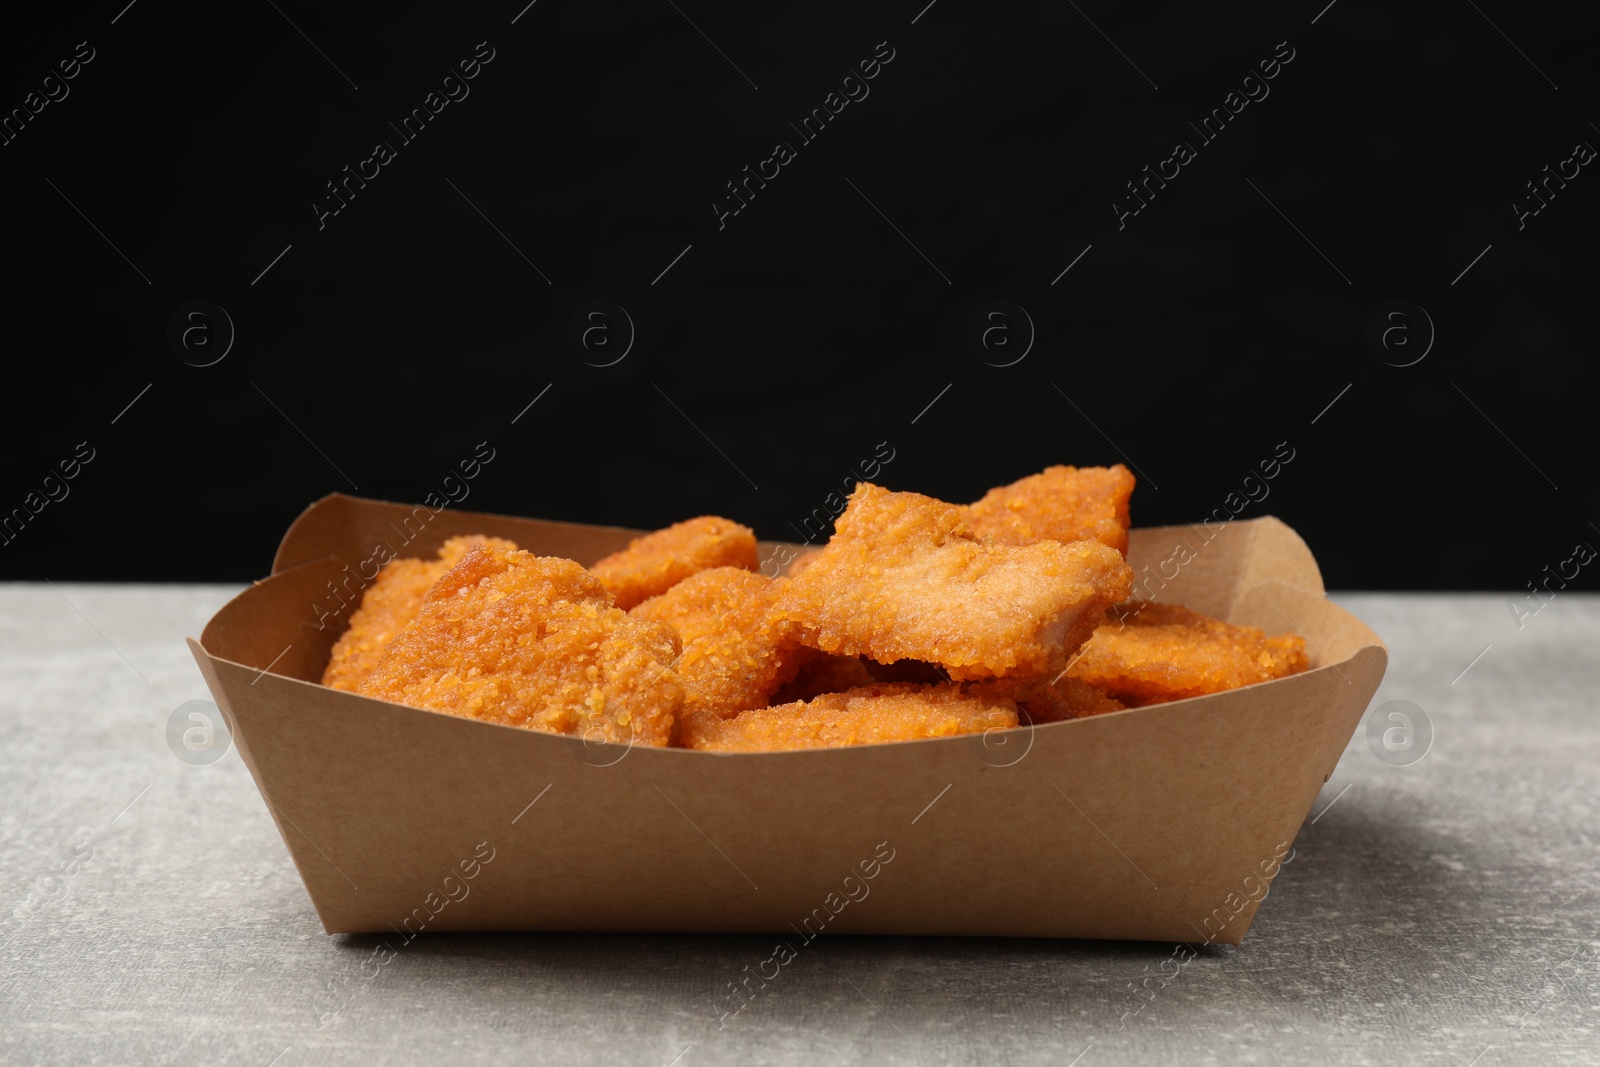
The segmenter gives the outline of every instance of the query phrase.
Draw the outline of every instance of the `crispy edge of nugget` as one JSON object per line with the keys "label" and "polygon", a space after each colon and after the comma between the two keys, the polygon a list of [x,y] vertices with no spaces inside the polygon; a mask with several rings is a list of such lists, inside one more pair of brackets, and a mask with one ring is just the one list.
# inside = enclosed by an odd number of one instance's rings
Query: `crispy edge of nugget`
{"label": "crispy edge of nugget", "polygon": [[1022,545],[1045,539],[1060,541],[1095,540],[1127,556],[1130,524],[1129,502],[1137,480],[1122,463],[1109,467],[1079,467],[1056,465],[1007,485],[991,489],[982,499],[968,506],[968,520],[976,535],[1002,543]]}
{"label": "crispy edge of nugget", "polygon": [[759,565],[757,541],[753,530],[720,516],[698,516],[634,539],[625,549],[602,558],[588,569],[608,588],[618,607],[627,610],[653,596],[658,596],[694,573],[718,567],[731,566],[754,571]]}
{"label": "crispy edge of nugget", "polygon": [[1123,710],[1128,706],[1090,684],[1064,674],[1051,682],[1028,684],[1009,682],[1003,679],[988,683],[979,683],[972,688],[983,687],[985,691],[1014,700],[1026,721],[1039,725]]}
{"label": "crispy edge of nugget", "polygon": [[601,582],[573,561],[478,544],[433,585],[417,617],[390,644],[378,666],[360,689],[361,694],[466,717],[598,740],[665,746],[684,695],[670,664],[679,652],[678,636],[670,627],[633,617],[614,607]]}
{"label": "crispy edge of nugget", "polygon": [[1132,707],[1225,691],[1300,673],[1310,666],[1304,639],[1296,635],[1269,636],[1259,628],[1231,624],[1180,605],[1133,601],[1118,607],[1085,645],[1067,675],[1087,683]]}
{"label": "crispy edge of nugget", "polygon": [[679,634],[683,648],[673,666],[684,689],[683,712],[710,711],[724,718],[766,705],[773,695],[801,666],[800,646],[782,639],[768,621],[769,610],[776,595],[776,581],[759,573],[735,567],[719,567],[695,573],[661,594],[630,609],[631,616],[671,626]]}
{"label": "crispy edge of nugget", "polygon": [[1013,701],[981,692],[965,692],[960,685],[919,686],[906,684],[885,684],[822,695],[809,702],[802,701],[745,712],[731,720],[700,712],[686,715],[679,731],[679,741],[684,747],[721,752],[785,751],[948,737],[1014,727],[1020,721]]}
{"label": "crispy edge of nugget", "polygon": [[1014,675],[1037,679],[1054,678],[1103,619],[1106,609],[1130,594],[1133,574],[1120,554],[1102,543],[1041,541],[1024,547],[977,541],[964,519],[964,508],[914,493],[897,493],[861,482],[838,521],[834,536],[816,559],[781,591],[772,616],[777,624],[792,628],[801,643],[835,654],[867,656],[882,663],[916,659],[940,665],[957,681]]}
{"label": "crispy edge of nugget", "polygon": [[382,567],[366,589],[347,626],[334,645],[321,682],[326,686],[352,692],[370,675],[390,641],[419,613],[428,592],[440,577],[459,562],[474,545],[486,543],[514,550],[518,546],[508,540],[476,534],[451,537],[439,548],[435,560],[408,558],[391,560]]}

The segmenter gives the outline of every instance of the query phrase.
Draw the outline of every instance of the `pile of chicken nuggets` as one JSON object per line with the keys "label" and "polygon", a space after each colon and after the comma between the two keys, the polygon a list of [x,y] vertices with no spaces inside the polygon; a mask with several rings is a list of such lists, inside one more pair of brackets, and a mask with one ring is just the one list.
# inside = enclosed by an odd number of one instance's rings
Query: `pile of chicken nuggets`
{"label": "pile of chicken nuggets", "polygon": [[725,518],[703,515],[644,536],[587,568],[567,559],[538,556],[500,538],[452,537],[433,560],[396,559],[380,570],[334,648],[322,682],[334,688],[460,716],[603,741],[733,752],[789,750],[945,737],[1088,716],[1227,690],[1294,674],[1309,666],[1303,639],[1230,624],[1174,604],[1129,600],[1134,578],[1126,558],[1133,475],[1121,464],[1110,468],[1055,466],[962,505],[863,483],[854,490],[827,545],[801,553],[777,579],[760,574],[754,531]]}

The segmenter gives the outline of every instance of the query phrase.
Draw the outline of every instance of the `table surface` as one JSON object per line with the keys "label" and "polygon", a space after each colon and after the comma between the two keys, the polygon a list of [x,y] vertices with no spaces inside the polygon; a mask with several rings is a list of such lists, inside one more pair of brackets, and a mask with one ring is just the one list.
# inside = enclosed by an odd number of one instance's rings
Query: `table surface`
{"label": "table surface", "polygon": [[1242,947],[1207,947],[1179,970],[1170,944],[1032,940],[837,937],[820,939],[783,981],[718,1028],[725,985],[767,954],[769,938],[741,936],[423,935],[389,966],[363,969],[380,938],[324,935],[265,806],[235,752],[208,766],[188,766],[166,747],[166,721],[178,704],[210,696],[184,644],[236,589],[206,586],[0,585],[0,1059],[13,1063],[270,1065],[554,1062],[692,1067],[716,1063],[1077,1064],[1433,1064],[1481,1067],[1600,1063],[1600,737],[1595,716],[1600,676],[1600,598],[1565,593],[1522,622],[1497,596],[1344,595],[1335,597],[1387,638],[1393,663],[1372,708],[1400,699],[1419,705],[1434,736],[1426,756],[1406,767],[1381,760],[1358,729]]}

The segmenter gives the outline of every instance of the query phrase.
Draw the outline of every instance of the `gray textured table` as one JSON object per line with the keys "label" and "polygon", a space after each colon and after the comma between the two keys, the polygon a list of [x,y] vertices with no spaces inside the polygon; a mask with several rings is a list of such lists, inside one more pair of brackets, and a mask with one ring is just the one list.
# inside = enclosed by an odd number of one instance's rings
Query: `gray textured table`
{"label": "gray textured table", "polygon": [[1382,762],[1359,731],[1324,791],[1244,945],[1206,949],[1179,970],[1170,944],[857,938],[825,939],[720,1031],[716,1011],[728,983],[767,954],[765,937],[425,935],[382,969],[367,964],[379,938],[325,936],[249,775],[233,752],[208,767],[183,764],[166,747],[166,719],[180,703],[209,696],[183,643],[234,590],[218,587],[0,586],[0,891],[0,1057],[15,1063],[105,1064],[580,1063],[694,1067],[710,1063],[1107,1064],[1600,1064],[1600,728],[1600,599],[1563,594],[1520,629],[1502,597],[1340,596],[1389,641],[1394,662],[1373,707],[1401,698],[1421,707],[1434,733],[1431,751],[1409,767]]}

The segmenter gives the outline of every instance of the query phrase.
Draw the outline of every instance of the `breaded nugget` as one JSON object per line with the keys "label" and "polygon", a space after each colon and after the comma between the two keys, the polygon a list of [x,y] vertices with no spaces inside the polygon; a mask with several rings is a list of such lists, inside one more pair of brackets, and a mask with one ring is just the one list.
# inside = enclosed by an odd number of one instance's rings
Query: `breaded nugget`
{"label": "breaded nugget", "polygon": [[657,596],[694,573],[717,567],[731,566],[755,571],[759,565],[755,532],[728,519],[705,515],[678,523],[633,540],[626,549],[603,558],[588,569],[610,590],[617,607],[627,610],[653,596]]}
{"label": "breaded nugget", "polygon": [[1095,540],[1126,555],[1128,547],[1129,501],[1136,480],[1124,465],[1106,467],[1051,466],[1042,472],[992,490],[968,508],[968,520],[976,536],[1005,544],[1024,545],[1047,539],[1065,543],[1080,540]]}
{"label": "breaded nugget", "polygon": [[1079,679],[1131,705],[1150,704],[1228,690],[1301,672],[1309,667],[1304,638],[1292,635],[1270,637],[1256,627],[1236,626],[1177,605],[1132,601],[1119,607],[1084,646],[1067,677]]}
{"label": "breaded nugget", "polygon": [[1026,720],[1038,725],[1125,709],[1124,704],[1090,685],[1069,675],[1062,675],[1052,682],[1023,684],[1002,680],[981,684],[983,692],[1013,699]]}
{"label": "breaded nugget", "polygon": [[477,543],[490,543],[512,551],[518,547],[511,541],[479,535],[451,537],[441,547],[435,560],[395,559],[384,565],[364,592],[359,606],[351,616],[348,627],[335,644],[321,684],[348,691],[356,691],[378,662],[384,649],[397,633],[418,614],[429,589]]}
{"label": "breaded nugget", "polygon": [[1017,726],[1018,718],[1014,703],[1003,698],[965,693],[955,684],[926,687],[902,684],[873,686],[819,696],[815,700],[744,712],[731,720],[706,713],[686,714],[680,728],[679,743],[686,747],[717,751],[776,751],[946,737]]}
{"label": "breaded nugget", "polygon": [[732,567],[719,567],[693,574],[664,593],[633,607],[631,616],[671,626],[679,633],[683,647],[674,667],[684,689],[683,712],[708,711],[726,718],[748,709],[765,707],[777,688],[792,677],[799,666],[799,646],[779,640],[767,619],[778,583],[755,572]]}
{"label": "breaded nugget", "polygon": [[1129,596],[1132,573],[1116,550],[1089,540],[1063,544],[1048,540],[1025,546],[978,542],[964,520],[965,509],[917,494],[891,492],[864,482],[852,494],[831,541],[814,562],[781,589],[773,613],[774,622],[792,628],[802,643],[834,654],[868,656],[885,664],[908,658],[939,664],[956,680],[1009,676],[1053,679],[1103,619],[1107,607]]}
{"label": "breaded nugget", "polygon": [[516,551],[519,546],[511,540],[478,534],[449,537],[437,551],[438,562],[443,564],[441,574],[460,563],[472,548],[480,544],[488,544],[510,551]]}
{"label": "breaded nugget", "polygon": [[601,582],[574,562],[479,544],[433,585],[417,617],[394,639],[359,691],[365,695],[482,720],[613,742],[667,745],[684,692],[670,666],[680,650],[676,632],[657,623],[631,617],[613,606]]}

